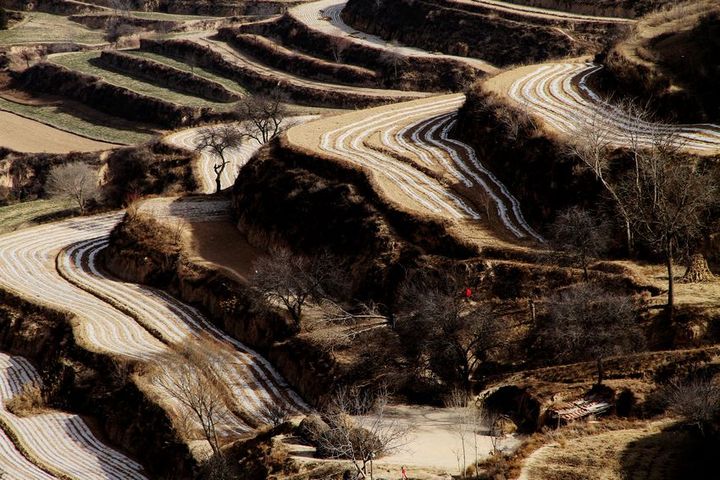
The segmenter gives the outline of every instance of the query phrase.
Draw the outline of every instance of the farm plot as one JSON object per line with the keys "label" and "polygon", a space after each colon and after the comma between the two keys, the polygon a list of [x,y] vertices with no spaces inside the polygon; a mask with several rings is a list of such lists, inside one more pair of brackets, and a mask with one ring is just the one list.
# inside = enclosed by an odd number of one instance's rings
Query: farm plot
{"label": "farm plot", "polygon": [[31,226],[41,222],[43,218],[50,218],[55,215],[59,215],[73,207],[71,202],[64,200],[37,200],[0,207],[0,234],[11,232],[27,226]]}
{"label": "farm plot", "polygon": [[669,125],[652,123],[635,118],[603,99],[590,88],[587,82],[589,77],[601,68],[597,65],[581,63],[559,63],[525,67],[504,73],[489,82],[490,87],[508,96],[519,105],[528,109],[544,120],[546,124],[557,131],[569,135],[576,135],[588,129],[604,132],[608,141],[618,145],[629,144],[633,138],[640,144],[651,145],[656,134],[672,132],[676,134],[678,141],[686,149],[708,154],[717,153],[720,149],[720,125],[703,124],[697,125]]}
{"label": "farm plot", "polygon": [[227,61],[249,70],[266,81],[284,83],[310,91],[317,91],[327,94],[341,94],[351,98],[371,100],[375,98],[379,102],[391,100],[409,99],[425,97],[427,93],[408,91],[390,90],[360,87],[327,83],[312,80],[275,69],[233,48],[226,43],[215,39],[207,34],[201,34],[188,39],[203,46],[208,47],[221,55]]}
{"label": "farm plot", "polygon": [[50,61],[57,64],[85,74],[94,75],[102,78],[108,83],[138,93],[170,102],[180,105],[198,107],[206,106],[221,110],[230,108],[227,103],[217,102],[185,94],[144,81],[124,74],[105,69],[90,63],[101,55],[97,52],[81,52],[83,53],[64,54],[52,56]]}
{"label": "farm plot", "polygon": [[25,13],[26,18],[21,22],[7,30],[0,30],[0,45],[49,43],[64,42],[93,45],[104,44],[103,32],[98,30],[92,30],[70,20],[64,16],[38,12]]}
{"label": "farm plot", "polygon": [[[471,147],[449,137],[455,113],[464,101],[463,95],[447,95],[385,107],[380,107],[311,123],[291,129],[287,134],[290,142],[301,147],[320,151],[370,171],[387,196],[399,204],[422,213],[477,226],[488,210],[500,220],[503,230],[516,240],[543,240],[525,221],[518,202],[501,182],[480,163]],[[486,201],[493,205],[492,209],[479,209]]]}
{"label": "farm plot", "polygon": [[20,152],[45,153],[67,153],[73,151],[95,151],[111,149],[117,146],[112,144],[95,141],[67,132],[60,130],[36,121],[12,113],[0,111],[0,123],[3,127],[0,131],[0,145]]}
{"label": "farm plot", "polygon": [[127,145],[145,142],[154,136],[154,132],[146,131],[139,129],[128,129],[124,127],[98,123],[67,112],[64,106],[60,102],[46,105],[30,105],[11,101],[0,97],[0,109],[49,125],[57,129],[101,141]]}
{"label": "farm plot", "polygon": [[186,63],[176,59],[158,54],[150,52],[135,50],[130,51],[124,51],[123,53],[150,60],[187,72],[191,72],[195,75],[220,84],[229,90],[239,95],[243,95],[247,94],[247,90],[240,84],[226,77],[221,76],[210,70],[198,66],[192,67]]}
{"label": "farm plot", "polygon": [[[140,480],[145,479],[140,465],[114,450],[104,445],[98,440],[79,416],[53,411],[45,411],[20,417],[7,410],[6,403],[16,396],[22,394],[25,388],[33,386],[40,387],[42,382],[34,367],[22,357],[12,357],[0,352],[0,416],[4,429],[11,433],[27,456],[44,469],[60,476],[79,480],[88,479],[115,479]],[[11,473],[19,474],[27,471],[37,478],[54,478],[36,471],[28,471],[27,465],[21,464],[18,469]]]}
{"label": "farm plot", "polygon": [[[223,421],[222,436],[236,435],[266,423],[268,407],[279,405],[289,412],[303,412],[308,408],[263,358],[218,330],[196,310],[157,290],[116,280],[102,272],[97,263],[97,256],[106,244],[109,233],[121,218],[121,214],[114,214],[74,219],[25,230],[0,237],[0,285],[27,297],[39,299],[46,305],[74,313],[80,322],[74,331],[80,344],[91,350],[121,359],[136,360],[149,367],[158,366],[158,358],[175,359],[162,364],[160,376],[172,376],[176,368],[183,368],[184,363],[173,356],[174,346],[179,344],[196,346],[209,339],[213,346],[211,361],[221,370],[226,389],[232,393],[227,405],[228,415]],[[185,417],[181,405],[149,379],[138,381],[169,411]]]}

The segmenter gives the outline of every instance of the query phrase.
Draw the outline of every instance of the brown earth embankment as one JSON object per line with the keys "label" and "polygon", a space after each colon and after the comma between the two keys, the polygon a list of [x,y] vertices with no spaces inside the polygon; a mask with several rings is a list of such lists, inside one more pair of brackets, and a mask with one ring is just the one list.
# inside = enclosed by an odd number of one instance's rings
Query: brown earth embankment
{"label": "brown earth embankment", "polygon": [[63,96],[86,104],[102,112],[132,120],[155,123],[162,126],[173,128],[196,123],[211,111],[208,107],[182,106],[163,100],[147,96],[106,82],[98,77],[74,71],[62,66],[50,63],[40,63],[25,70],[17,78],[17,83],[27,90]]}
{"label": "brown earth embankment", "polygon": [[112,231],[109,247],[102,253],[104,265],[114,274],[126,280],[161,288],[185,302],[198,308],[219,328],[269,358],[286,380],[311,404],[320,404],[331,391],[339,373],[331,356],[297,335],[297,327],[282,313],[266,304],[257,292],[248,285],[226,275],[220,270],[196,263],[190,260],[181,247],[171,241],[172,236],[167,227],[151,217],[136,215],[127,217]]}
{"label": "brown earth embankment", "polygon": [[480,58],[501,67],[522,63],[538,63],[551,59],[585,54],[604,41],[618,27],[611,25],[588,24],[576,26],[570,31],[564,31],[551,22],[529,18],[523,21],[508,19],[496,13],[477,13],[423,0],[412,1],[402,0],[385,0],[379,4],[360,0],[350,0],[342,12],[342,18],[347,24],[360,31],[377,35],[387,40],[395,40],[430,51],[441,51],[448,54]]}
{"label": "brown earth embankment", "polygon": [[179,69],[168,66],[161,63],[116,51],[103,51],[97,61],[100,65],[127,73],[163,87],[221,102],[231,102],[239,100],[241,97],[218,83]]}
{"label": "brown earth embankment", "polygon": [[260,35],[244,34],[239,29],[224,28],[219,30],[219,37],[228,42],[238,49],[258,58],[271,66],[308,78],[312,78],[326,82],[334,82],[367,87],[380,86],[378,73],[365,68],[332,62],[300,53],[284,47]]}
{"label": "brown earth embankment", "polygon": [[673,0],[557,0],[504,0],[510,3],[529,6],[569,12],[585,15],[618,17],[629,18],[635,18],[677,2]]}
{"label": "brown earth embankment", "polygon": [[347,108],[359,108],[396,102],[403,99],[389,93],[385,94],[369,95],[358,92],[338,92],[333,89],[299,84],[253,69],[246,65],[228,61],[219,53],[214,51],[210,48],[187,40],[156,40],[142,39],[140,49],[178,58],[186,58],[190,55],[197,59],[200,66],[213,70],[225,76],[254,91],[265,93],[282,93],[295,104]]}
{"label": "brown earth embankment", "polygon": [[314,56],[333,62],[340,48],[343,63],[355,65],[378,72],[383,80],[383,87],[405,90],[438,91],[455,91],[483,74],[460,60],[428,57],[413,57],[410,61],[390,55],[387,50],[349,41],[344,42],[321,32],[310,28],[305,24],[295,19],[292,15],[287,14],[272,22],[260,22],[241,26],[239,31],[267,36],[285,45]]}

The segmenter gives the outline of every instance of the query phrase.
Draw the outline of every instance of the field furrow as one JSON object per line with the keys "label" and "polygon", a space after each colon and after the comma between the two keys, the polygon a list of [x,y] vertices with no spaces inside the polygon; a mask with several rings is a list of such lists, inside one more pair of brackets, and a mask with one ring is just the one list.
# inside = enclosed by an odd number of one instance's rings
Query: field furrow
{"label": "field furrow", "polygon": [[517,239],[543,240],[524,219],[518,202],[497,177],[480,163],[472,147],[450,137],[450,131],[454,125],[456,113],[464,101],[463,95],[446,95],[427,100],[402,103],[391,108],[382,107],[311,123],[291,130],[288,135],[304,146],[317,149],[361,168],[370,170],[388,196],[399,203],[424,213],[429,213],[457,221],[475,223],[482,218],[478,207],[487,199],[492,203],[504,229]]}
{"label": "field furrow", "polygon": [[[97,261],[98,253],[105,247],[110,230],[121,219],[121,213],[71,220],[29,229],[0,238],[0,285],[51,307],[71,312],[81,320],[75,329],[75,334],[86,348],[116,357],[135,360],[157,367],[159,359],[170,359],[175,344],[194,345],[193,341],[209,338],[215,347],[214,360],[222,369],[227,389],[232,392],[232,405],[228,405],[228,414],[223,424],[222,433],[228,435],[241,433],[267,422],[265,411],[269,405],[282,405],[289,413],[306,411],[307,407],[266,360],[213,326],[196,310],[157,290],[116,280],[100,270]],[[177,401],[158,388],[148,385],[167,410],[175,411],[180,408]],[[165,375],[173,375],[172,361],[162,367]]]}
{"label": "field furrow", "polygon": [[[76,480],[95,479],[118,479],[137,480],[144,479],[141,466],[118,452],[102,444],[79,416],[52,411],[43,412],[21,417],[15,415],[6,409],[5,404],[15,396],[22,394],[25,388],[32,385],[41,386],[42,381],[32,365],[23,358],[0,353],[0,417],[5,427],[11,432],[27,455],[47,470]],[[27,478],[52,478],[50,475],[24,468],[31,476]]]}
{"label": "field furrow", "polygon": [[676,137],[676,142],[688,150],[709,153],[720,151],[720,126],[710,124],[688,125],[675,125],[654,123],[635,118],[619,108],[604,100],[588,86],[588,78],[602,67],[591,64],[573,63],[540,65],[529,69],[529,72],[514,81],[507,92],[511,99],[540,117],[552,128],[567,135],[577,135],[588,129],[604,132],[606,140],[616,145],[627,145],[632,142],[647,146],[652,145],[658,135],[673,133]]}

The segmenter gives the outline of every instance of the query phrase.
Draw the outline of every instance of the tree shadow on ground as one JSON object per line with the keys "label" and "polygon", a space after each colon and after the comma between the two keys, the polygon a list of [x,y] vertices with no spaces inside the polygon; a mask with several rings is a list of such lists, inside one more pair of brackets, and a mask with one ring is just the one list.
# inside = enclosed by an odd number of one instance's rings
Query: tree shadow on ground
{"label": "tree shadow on ground", "polygon": [[620,457],[620,467],[621,477],[625,480],[650,480],[703,479],[716,478],[717,470],[717,454],[720,441],[717,437],[702,436],[698,430],[675,424],[653,435],[641,438],[628,444]]}

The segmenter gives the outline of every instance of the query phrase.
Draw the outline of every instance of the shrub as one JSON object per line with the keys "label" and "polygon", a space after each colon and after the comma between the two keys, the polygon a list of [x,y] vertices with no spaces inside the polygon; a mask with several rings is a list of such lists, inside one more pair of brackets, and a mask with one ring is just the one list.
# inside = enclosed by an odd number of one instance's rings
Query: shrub
{"label": "shrub", "polygon": [[0,30],[2,30],[7,29],[8,25],[8,17],[7,13],[4,8],[0,7]]}

